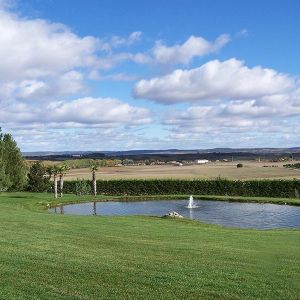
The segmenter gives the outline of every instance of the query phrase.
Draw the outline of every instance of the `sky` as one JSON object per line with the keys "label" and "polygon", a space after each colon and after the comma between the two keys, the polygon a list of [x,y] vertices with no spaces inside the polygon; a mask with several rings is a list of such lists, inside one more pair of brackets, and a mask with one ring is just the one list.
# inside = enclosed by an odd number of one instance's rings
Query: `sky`
{"label": "sky", "polygon": [[0,0],[0,125],[3,131],[12,133],[22,151],[63,151],[88,150],[93,151],[143,149],[201,149],[221,147],[243,148],[266,147],[291,147],[300,146],[300,0],[261,0],[257,1],[219,0],[155,0],[149,1],[125,0]]}

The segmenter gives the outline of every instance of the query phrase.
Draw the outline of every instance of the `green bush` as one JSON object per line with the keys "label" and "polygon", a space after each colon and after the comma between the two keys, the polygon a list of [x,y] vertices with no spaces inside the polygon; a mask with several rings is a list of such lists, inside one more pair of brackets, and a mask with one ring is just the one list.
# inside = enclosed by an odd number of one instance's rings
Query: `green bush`
{"label": "green bush", "polygon": [[[75,194],[79,196],[84,195],[91,194],[91,185],[89,181],[85,180],[81,180],[77,179],[75,183]],[[64,182],[64,186],[65,184],[67,182]],[[68,190],[66,189],[64,188],[64,190]]]}
{"label": "green bush", "polygon": [[[208,195],[248,196],[251,197],[271,197],[294,198],[296,193],[294,192],[300,190],[300,180],[250,180],[246,181],[236,180],[230,180],[220,178],[212,180],[161,180],[157,179],[153,180],[97,180],[97,189],[99,194],[116,195],[161,195],[165,194]],[[78,193],[78,181],[66,181],[64,187],[65,193]],[[85,193],[91,193],[91,181],[87,180],[80,180],[81,184],[89,187]]]}

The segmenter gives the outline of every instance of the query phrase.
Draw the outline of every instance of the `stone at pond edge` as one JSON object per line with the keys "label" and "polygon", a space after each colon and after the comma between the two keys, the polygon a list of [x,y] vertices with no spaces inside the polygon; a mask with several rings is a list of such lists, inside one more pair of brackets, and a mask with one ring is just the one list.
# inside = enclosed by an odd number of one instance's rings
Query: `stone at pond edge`
{"label": "stone at pond edge", "polygon": [[162,216],[165,218],[183,218],[183,216],[174,211],[172,212],[171,212],[165,215]]}

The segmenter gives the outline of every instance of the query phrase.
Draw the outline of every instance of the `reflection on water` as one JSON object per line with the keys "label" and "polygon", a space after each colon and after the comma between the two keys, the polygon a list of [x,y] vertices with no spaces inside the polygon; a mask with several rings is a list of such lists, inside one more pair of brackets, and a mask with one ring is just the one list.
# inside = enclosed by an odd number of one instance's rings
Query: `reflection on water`
{"label": "reflection on water", "polygon": [[191,209],[187,209],[187,202],[182,200],[164,200],[162,201],[117,202],[96,202],[67,205],[49,209],[53,212],[64,214],[91,215],[144,215],[161,216],[171,211],[175,211],[187,218],[199,220],[204,222],[234,227],[247,228],[267,229],[272,228],[295,228],[300,227],[300,207],[284,205],[249,203],[240,203],[220,201],[207,201],[193,200],[198,207]]}

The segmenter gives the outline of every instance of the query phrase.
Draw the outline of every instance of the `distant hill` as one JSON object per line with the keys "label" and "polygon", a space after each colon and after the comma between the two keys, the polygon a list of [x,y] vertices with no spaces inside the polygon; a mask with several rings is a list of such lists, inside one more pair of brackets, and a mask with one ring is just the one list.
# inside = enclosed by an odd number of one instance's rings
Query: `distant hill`
{"label": "distant hill", "polygon": [[180,149],[152,150],[138,150],[116,151],[62,151],[54,152],[56,151],[34,152],[23,152],[24,157],[28,159],[47,160],[61,160],[79,158],[113,158],[124,159],[129,158],[139,160],[153,159],[162,160],[187,160],[203,158],[212,160],[215,159],[230,159],[234,158],[241,159],[255,159],[262,156],[263,158],[270,159],[280,157],[292,156],[295,158],[300,158],[300,147],[295,147],[291,148],[228,148],[197,149],[178,150]]}
{"label": "distant hill", "polygon": [[290,148],[222,148],[200,149],[188,149],[184,150],[178,149],[154,150],[135,150],[113,151],[52,151],[30,152],[22,152],[25,157],[32,156],[38,156],[61,155],[87,155],[91,154],[100,153],[110,156],[130,155],[151,154],[181,154],[204,153],[235,153],[239,152],[256,153],[289,153],[300,152],[300,147],[294,147]]}

